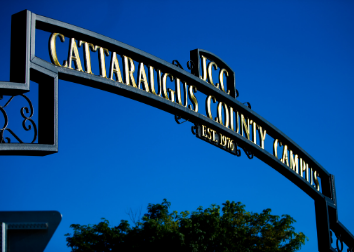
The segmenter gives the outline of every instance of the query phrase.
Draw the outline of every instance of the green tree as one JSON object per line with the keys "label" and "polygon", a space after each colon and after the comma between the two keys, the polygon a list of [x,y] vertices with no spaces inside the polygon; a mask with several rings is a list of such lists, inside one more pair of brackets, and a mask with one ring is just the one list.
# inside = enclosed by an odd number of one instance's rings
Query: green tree
{"label": "green tree", "polygon": [[128,220],[123,220],[117,227],[109,227],[109,221],[105,219],[97,225],[86,225],[72,224],[74,235],[66,234],[67,245],[75,252],[137,251],[189,251],[193,252],[208,251],[225,251],[260,252],[295,251],[301,248],[307,238],[302,232],[296,233],[292,224],[296,221],[288,215],[277,216],[270,214],[271,210],[266,208],[261,214],[248,212],[240,202],[229,202],[223,203],[222,214],[220,212],[220,206],[214,205],[204,210],[200,206],[195,212],[183,211],[179,215],[177,211],[169,212],[170,203],[165,198],[161,204],[149,204],[147,208],[148,212],[143,217],[134,227],[130,227]]}

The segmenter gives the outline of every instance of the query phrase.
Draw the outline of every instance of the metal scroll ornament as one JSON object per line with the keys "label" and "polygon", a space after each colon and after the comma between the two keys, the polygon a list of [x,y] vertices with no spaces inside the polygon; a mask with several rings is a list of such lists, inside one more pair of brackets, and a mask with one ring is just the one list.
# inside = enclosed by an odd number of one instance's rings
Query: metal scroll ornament
{"label": "metal scroll ornament", "polygon": [[[21,93],[21,95],[13,96],[8,100],[4,106],[0,106],[0,110],[4,117],[4,125],[0,130],[0,143],[11,143],[11,139],[8,137],[4,137],[4,132],[7,131],[20,143],[24,143],[23,142],[10,128],[8,128],[9,121],[8,116],[5,110],[5,109],[15,97],[17,97],[21,96],[28,102],[29,106],[22,107],[20,111],[23,118],[22,125],[24,129],[24,130],[29,131],[33,128],[34,134],[33,140],[30,142],[33,143],[36,141],[37,137],[37,127],[35,123],[32,119],[33,113],[34,113],[33,106],[29,98]],[[2,100],[4,96],[0,95],[0,100]]]}
{"label": "metal scroll ornament", "polygon": [[[336,248],[334,248],[334,251],[339,252],[354,252],[354,251],[353,247],[350,247],[350,245],[350,244],[344,244],[349,247],[345,250],[344,249],[344,245],[342,238],[342,234],[340,233],[336,234],[336,243],[335,241]],[[330,231],[330,235],[331,243],[333,243],[333,235],[332,231]],[[352,243],[351,246],[353,246],[353,244]]]}

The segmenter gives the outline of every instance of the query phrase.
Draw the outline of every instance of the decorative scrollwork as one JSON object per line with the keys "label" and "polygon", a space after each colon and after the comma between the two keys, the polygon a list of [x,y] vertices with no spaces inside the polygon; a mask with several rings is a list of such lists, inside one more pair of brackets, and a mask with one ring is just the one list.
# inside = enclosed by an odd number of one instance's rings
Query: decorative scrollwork
{"label": "decorative scrollwork", "polygon": [[[341,252],[345,251],[348,252],[354,252],[354,248],[353,247],[349,247],[349,244],[347,244],[342,240],[342,236],[339,232],[339,234],[336,233],[336,248],[333,248],[334,251]],[[330,231],[330,232],[330,241],[332,245],[333,241],[332,235],[333,235],[332,231]],[[348,247],[346,248],[348,249],[344,250],[345,245]]]}
{"label": "decorative scrollwork", "polygon": [[249,102],[246,102],[242,104],[247,104],[245,105],[251,109],[251,104]]}
{"label": "decorative scrollwork", "polygon": [[250,151],[245,151],[246,154],[249,159],[253,159],[254,156],[253,153],[249,152]]}
{"label": "decorative scrollwork", "polygon": [[236,150],[235,155],[238,157],[242,156],[241,155],[241,150],[237,148],[238,146],[236,142],[235,143],[235,150],[236,148],[235,152]]}
{"label": "decorative scrollwork", "polygon": [[181,124],[188,121],[189,120],[186,120],[182,122],[179,121],[183,118],[180,116],[175,115],[175,121],[178,123],[176,124]]}
{"label": "decorative scrollwork", "polygon": [[333,243],[333,239],[332,235],[333,235],[332,231],[330,231],[330,243],[332,244]]}
{"label": "decorative scrollwork", "polygon": [[191,129],[192,134],[195,135],[196,135],[197,127],[196,126],[192,126]]}
{"label": "decorative scrollwork", "polygon": [[[336,248],[338,252],[342,252],[343,250],[343,241],[341,239],[341,235],[340,233],[338,238],[337,236],[336,243]],[[338,243],[339,241],[341,245],[339,249],[339,243]]]}
{"label": "decorative scrollwork", "polygon": [[254,154],[247,150],[241,147],[249,159],[253,159],[254,155]]}
{"label": "decorative scrollwork", "polygon": [[174,65],[182,69],[183,69],[183,68],[179,62],[178,60],[173,60],[172,63]]}
{"label": "decorative scrollwork", "polygon": [[189,60],[187,63],[187,68],[192,72],[190,73],[195,74],[194,70],[195,71],[196,70],[195,65],[195,63],[191,60]]}
{"label": "decorative scrollwork", "polygon": [[[192,72],[190,73],[195,74],[196,69],[195,64],[192,60],[189,60],[187,63],[187,68]],[[181,64],[180,64],[178,60],[173,60],[172,63],[174,65],[184,70],[184,69]]]}
{"label": "decorative scrollwork", "polygon": [[[29,98],[22,94],[17,96],[22,96],[28,103],[30,108],[26,107],[22,107],[20,111],[21,115],[23,118],[22,125],[25,131],[30,131],[33,126],[34,135],[33,139],[31,143],[34,143],[37,138],[37,127],[35,123],[32,119],[32,118],[34,111],[33,106]],[[11,139],[8,137],[4,137],[4,132],[7,131],[20,143],[24,143],[23,142],[8,126],[9,120],[6,112],[5,109],[16,96],[12,96],[6,103],[4,106],[0,106],[0,110],[2,113],[4,117],[4,124],[3,128],[0,129],[0,143],[11,143]],[[4,96],[0,95],[0,100],[2,100]],[[30,123],[29,125],[25,125],[28,120]],[[25,115],[27,114],[28,116]]]}

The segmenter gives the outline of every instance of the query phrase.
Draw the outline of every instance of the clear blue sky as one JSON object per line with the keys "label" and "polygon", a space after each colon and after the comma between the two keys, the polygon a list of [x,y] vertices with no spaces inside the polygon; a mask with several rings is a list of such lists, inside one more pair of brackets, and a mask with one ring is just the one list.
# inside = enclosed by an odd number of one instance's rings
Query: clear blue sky
{"label": "clear blue sky", "polygon": [[[236,72],[236,86],[240,93],[239,101],[252,103],[252,109],[281,130],[312,156],[330,173],[335,175],[339,220],[354,234],[352,147],[354,136],[352,131],[354,68],[354,1],[249,1],[75,1],[9,1],[1,4],[0,77],[2,81],[9,81],[10,43],[10,29],[11,15],[24,9],[105,35],[145,51],[169,62],[176,59],[185,67],[191,50],[198,48],[207,50],[221,57]],[[312,199],[280,174],[256,158],[249,160],[244,153],[238,158],[200,140],[190,133],[191,123],[176,124],[172,115],[136,101],[85,86],[59,80],[59,153],[43,157],[1,156],[0,210],[59,210],[64,218],[45,251],[69,251],[63,234],[71,232],[70,224],[96,224],[103,216],[114,225],[129,217],[126,213],[129,209],[145,211],[148,203],[161,203],[164,197],[172,203],[171,210],[196,210],[197,206],[209,207],[212,203],[221,204],[227,200],[243,202],[249,211],[258,212],[271,207],[273,215],[290,214],[296,221],[296,230],[304,232],[310,239],[301,251],[318,251],[314,204]],[[49,60],[46,39],[36,49],[39,56]]]}

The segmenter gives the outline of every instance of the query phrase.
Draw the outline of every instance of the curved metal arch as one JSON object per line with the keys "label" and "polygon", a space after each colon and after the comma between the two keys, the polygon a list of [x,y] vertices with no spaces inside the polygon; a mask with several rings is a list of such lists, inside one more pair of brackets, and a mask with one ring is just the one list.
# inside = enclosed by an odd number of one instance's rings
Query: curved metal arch
{"label": "curved metal arch", "polygon": [[[219,101],[224,102],[249,118],[260,123],[266,129],[268,134],[274,138],[278,138],[282,141],[287,143],[296,153],[306,159],[316,170],[320,171],[322,181],[329,181],[330,174],[299,146],[278,129],[262,117],[231,96],[211,85],[205,82],[198,77],[174,65],[152,55],[128,45],[118,41],[82,28],[59,21],[31,13],[27,11],[26,22],[27,32],[30,37],[30,45],[27,54],[30,54],[30,59],[24,66],[29,67],[31,71],[26,70],[26,78],[33,79],[33,69],[37,69],[39,73],[50,72],[52,76],[57,76],[61,79],[74,82],[124,96],[144,103],[160,109],[172,114],[180,116],[196,124],[203,124],[237,140],[238,145],[249,150],[264,162],[271,166],[294,183],[310,196],[314,199],[324,195],[332,199],[330,188],[326,188],[326,183],[322,183],[322,194],[295,173],[271,154],[230,129],[205,116],[178,104],[161,97],[119,82],[98,76],[63,67],[58,67],[35,56],[35,29],[38,29],[51,32],[55,31],[63,34],[67,37],[73,37],[78,40],[88,41],[106,48],[111,51],[117,51],[147,65],[151,65],[184,81],[197,87],[198,91],[207,94],[211,94]],[[215,55],[202,49],[196,49],[198,53],[208,56],[210,59],[215,60],[229,66]],[[16,78],[20,80],[18,72]],[[30,19],[30,27],[27,23]]]}
{"label": "curved metal arch", "polygon": [[[11,48],[11,58],[16,56],[22,59],[16,68],[11,64],[10,82],[0,82],[0,89],[3,94],[17,94],[29,91],[29,80],[37,81],[40,85],[40,103],[47,104],[46,108],[39,107],[46,113],[50,113],[49,117],[39,117],[39,124],[45,128],[44,133],[40,130],[38,144],[0,144],[0,154],[11,155],[47,155],[58,151],[58,92],[57,88],[58,79],[74,82],[124,96],[147,104],[183,118],[195,124],[195,129],[202,124],[236,140],[237,145],[249,151],[287,178],[315,200],[316,209],[326,209],[326,215],[317,218],[318,228],[326,230],[330,227],[335,231],[341,232],[346,229],[337,219],[334,179],[333,175],[329,174],[322,166],[298,145],[268,121],[234,98],[235,94],[230,95],[205,82],[199,78],[199,73],[190,73],[178,67],[152,55],[121,42],[79,27],[32,13],[26,10],[13,16],[11,41],[20,40],[21,44]],[[35,56],[35,29],[53,32],[57,32],[69,37],[79,40],[88,41],[106,48],[111,51],[119,52],[147,65],[151,65],[158,69],[194,86],[201,92],[208,95],[212,94],[219,102],[224,102],[253,121],[260,123],[270,136],[287,144],[294,152],[306,160],[308,164],[320,173],[322,192],[318,191],[305,180],[273,155],[234,131],[211,119],[190,109],[164,98],[129,85],[76,70],[56,66]],[[211,59],[219,62],[232,71],[228,65],[215,55],[202,49],[197,49],[193,51],[206,55]],[[353,235],[349,234],[344,236],[345,242],[350,245],[354,240]],[[330,239],[327,235],[323,244],[328,244]],[[199,60],[192,51],[194,61]],[[48,99],[48,93],[53,95]]]}
{"label": "curved metal arch", "polygon": [[[321,174],[321,180],[326,181],[330,181],[330,174],[307,153],[299,146],[282,132],[262,117],[231,96],[211,85],[205,82],[198,77],[174,65],[143,51],[118,41],[85,29],[59,21],[34,14],[32,14],[32,25],[39,29],[51,32],[55,31],[61,33],[67,37],[72,37],[78,40],[88,41],[106,48],[110,51],[115,51],[128,56],[139,62],[144,62],[145,65],[151,65],[158,69],[197,87],[198,91],[208,95],[211,94],[219,101],[224,102],[249,118],[260,123],[267,131],[270,136],[288,144],[294,152],[308,161],[311,166]],[[302,178],[298,176],[290,169],[271,154],[261,148],[235,132],[231,130],[203,115],[195,112],[185,107],[161,97],[119,82],[67,68],[55,66],[35,56],[34,47],[35,39],[33,35],[31,37],[31,63],[58,74],[59,78],[65,80],[74,82],[124,96],[144,103],[160,109],[172,114],[180,116],[196,124],[203,124],[217,130],[222,133],[235,139],[240,146],[249,150],[266,163],[275,169],[294,183],[314,199],[324,196]],[[222,61],[216,55],[201,49],[195,49],[199,52],[209,57],[213,60]],[[322,193],[332,199],[330,188],[326,188],[326,183],[322,183]]]}

